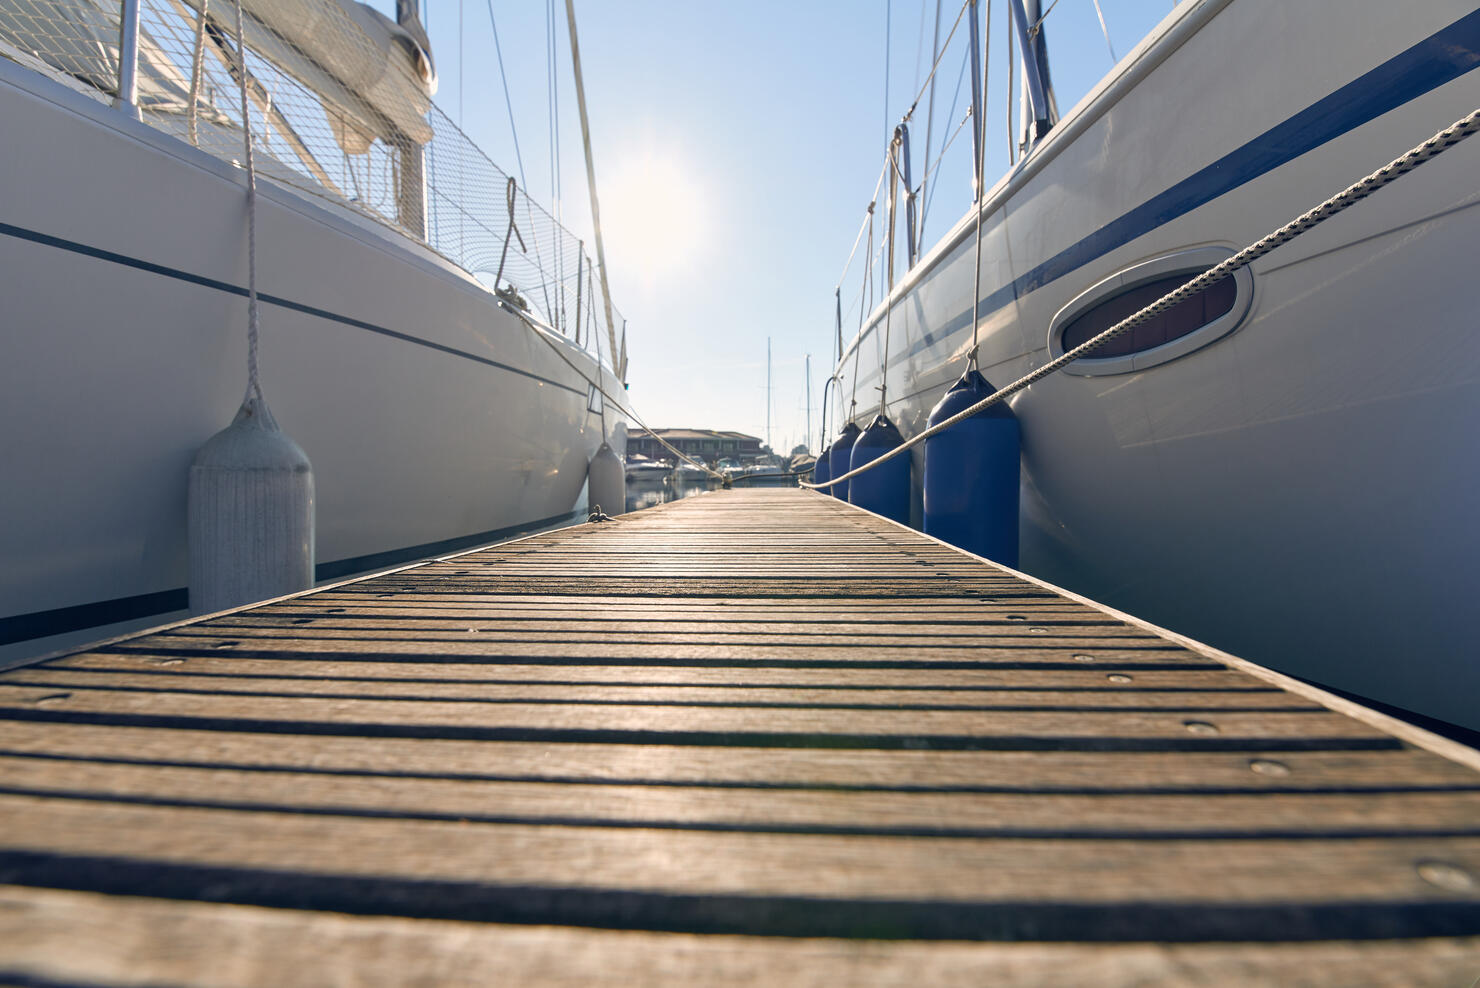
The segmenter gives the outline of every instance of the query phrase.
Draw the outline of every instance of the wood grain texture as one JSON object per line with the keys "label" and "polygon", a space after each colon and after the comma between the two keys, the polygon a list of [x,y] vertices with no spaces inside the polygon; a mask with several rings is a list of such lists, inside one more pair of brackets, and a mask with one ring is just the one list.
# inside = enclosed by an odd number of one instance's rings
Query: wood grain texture
{"label": "wood grain texture", "polygon": [[1443,984],[1480,973],[1480,773],[1218,659],[823,496],[792,490],[736,490],[682,501],[134,637],[0,675],[0,959],[0,983],[486,983],[490,969],[519,982],[895,983],[923,978],[991,983]]}
{"label": "wood grain texture", "polygon": [[227,988],[318,988],[325,985],[404,986],[485,986],[492,982],[555,985],[793,985],[802,988],[833,988],[837,985],[957,984],[1036,988],[1043,985],[1238,986],[1269,988],[1315,984],[1409,988],[1420,985],[1466,988],[1480,964],[1480,940],[1468,937],[1288,944],[1081,944],[919,942],[674,934],[365,917],[138,898],[123,912],[109,898],[92,894],[0,887],[0,940],[11,945],[5,973],[69,984],[117,984],[126,970],[131,984],[209,984]]}
{"label": "wood grain texture", "polygon": [[228,730],[200,730],[0,720],[0,751],[33,757],[144,764],[303,770],[331,774],[664,785],[916,791],[1135,793],[1471,791],[1480,786],[1476,773],[1426,752],[1398,746],[1375,751],[1229,752],[996,751],[987,759],[977,752],[912,749],[861,750],[571,742],[561,743],[313,736]]}

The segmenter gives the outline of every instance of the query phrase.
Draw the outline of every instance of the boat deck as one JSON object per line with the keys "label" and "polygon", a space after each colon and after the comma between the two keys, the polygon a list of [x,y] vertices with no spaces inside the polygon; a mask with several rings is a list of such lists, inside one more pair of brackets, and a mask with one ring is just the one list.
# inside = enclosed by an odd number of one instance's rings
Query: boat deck
{"label": "boat deck", "polygon": [[645,982],[1282,983],[1469,985],[1480,969],[1480,755],[1105,611],[827,497],[798,490],[736,490],[705,495],[143,634],[0,676],[0,981],[53,984],[220,984]]}

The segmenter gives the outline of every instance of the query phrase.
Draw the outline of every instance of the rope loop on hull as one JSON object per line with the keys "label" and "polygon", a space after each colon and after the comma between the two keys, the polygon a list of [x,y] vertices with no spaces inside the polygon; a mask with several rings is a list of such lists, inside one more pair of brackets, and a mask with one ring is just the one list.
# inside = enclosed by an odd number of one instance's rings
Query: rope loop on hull
{"label": "rope loop on hull", "polygon": [[[515,211],[517,186],[514,176],[508,176],[506,188],[508,223],[498,269],[495,278],[495,289],[498,290],[501,283],[508,252],[510,236],[517,238],[522,251],[527,252],[525,242],[515,222]],[[577,301],[579,306],[579,295]]]}

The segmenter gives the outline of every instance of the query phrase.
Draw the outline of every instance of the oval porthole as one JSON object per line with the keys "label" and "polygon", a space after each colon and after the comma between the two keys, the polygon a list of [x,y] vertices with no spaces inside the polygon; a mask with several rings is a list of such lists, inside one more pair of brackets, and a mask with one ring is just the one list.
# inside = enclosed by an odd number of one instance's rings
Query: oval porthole
{"label": "oval porthole", "polygon": [[[1224,279],[1065,367],[1063,372],[1082,376],[1116,374],[1149,368],[1185,355],[1215,341],[1236,329],[1250,310],[1253,298],[1253,276],[1245,266]],[[1224,248],[1201,248],[1172,254],[1134,265],[1094,285],[1063,308],[1051,322],[1047,345],[1054,358],[1100,333],[1232,255]]]}

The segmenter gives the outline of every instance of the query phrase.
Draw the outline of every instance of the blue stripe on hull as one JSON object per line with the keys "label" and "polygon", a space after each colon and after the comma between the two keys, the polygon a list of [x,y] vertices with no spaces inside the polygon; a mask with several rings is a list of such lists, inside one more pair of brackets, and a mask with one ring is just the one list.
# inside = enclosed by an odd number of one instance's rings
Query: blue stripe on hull
{"label": "blue stripe on hull", "polygon": [[[1480,10],[1476,10],[1385,62],[1068,247],[983,298],[979,306],[982,318],[1209,202],[1479,67],[1480,63]],[[906,353],[911,357],[971,325],[970,306],[932,331],[927,331]],[[877,321],[866,327],[854,347],[878,326]]]}
{"label": "blue stripe on hull", "polygon": [[[0,234],[158,275],[245,298],[248,294],[248,288],[100,248],[6,223],[0,223]],[[338,313],[269,294],[259,293],[258,297],[261,302],[346,325],[441,352],[542,382],[584,397],[586,391],[492,359]]]}

